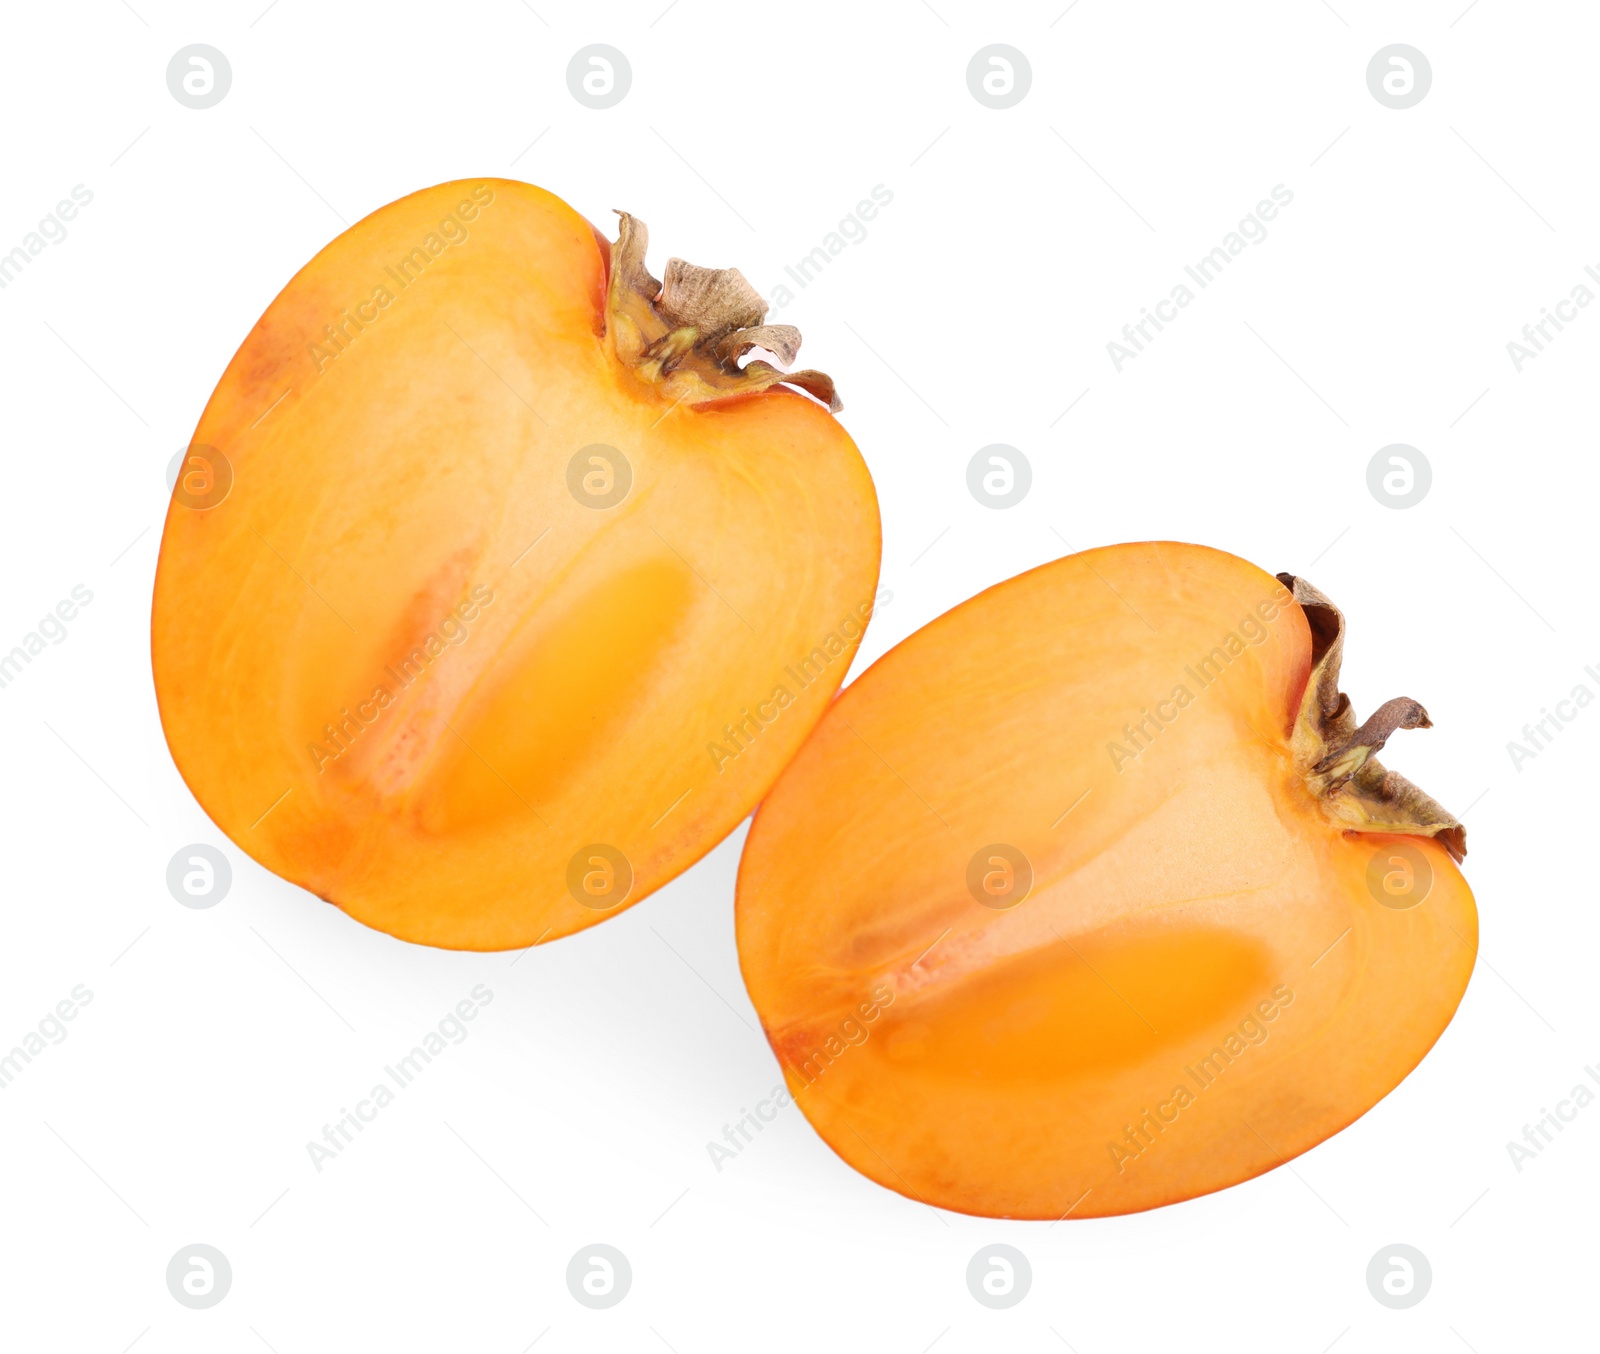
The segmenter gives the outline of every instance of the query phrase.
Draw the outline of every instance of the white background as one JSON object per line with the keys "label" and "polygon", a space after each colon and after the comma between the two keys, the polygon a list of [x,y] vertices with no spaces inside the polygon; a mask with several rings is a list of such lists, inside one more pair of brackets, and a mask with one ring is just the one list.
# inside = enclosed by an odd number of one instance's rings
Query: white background
{"label": "white background", "polygon": [[[491,0],[426,6],[108,1],[7,6],[0,99],[6,143],[0,250],[11,249],[78,183],[95,199],[0,295],[5,473],[0,650],[82,583],[95,600],[0,696],[6,880],[0,962],[0,1050],[21,1039],[78,983],[94,1000],[1,1094],[0,1345],[17,1350],[737,1351],[1517,1351],[1590,1345],[1600,1105],[1586,1111],[1519,1173],[1505,1147],[1599,1063],[1592,856],[1597,707],[1518,770],[1506,744],[1600,665],[1594,618],[1596,306],[1517,372],[1505,345],[1600,265],[1600,201],[1593,178],[1600,23],[1587,5],[1293,0],[1234,5],[886,0],[817,6]],[[291,273],[347,224],[418,186],[483,174],[534,180],[610,231],[614,206],[649,222],[657,272],[669,253],[742,269],[766,293],[879,183],[894,201],[779,317],[805,332],[804,360],[835,375],[883,504],[885,586],[858,668],[967,595],[1074,548],[1156,537],[1201,542],[1313,579],[1351,618],[1345,685],[1362,714],[1397,693],[1422,698],[1438,727],[1398,737],[1386,759],[1467,818],[1484,948],[1459,1015],[1415,1074],[1356,1124],[1285,1168],[1212,1197],[1120,1220],[1011,1224],[940,1213],[889,1193],[840,1164],[792,1108],[719,1174],[705,1146],[780,1080],[738,976],[730,913],[742,829],[687,875],[615,920],[522,957],[434,952],[368,930],[244,859],[192,802],[164,749],[149,678],[147,613],[166,497],[165,473],[237,343]],[[469,1033],[320,1174],[305,1146],[479,982],[494,996]],[[1279,183],[1295,195],[1269,231],[1119,374],[1105,347]],[[192,841],[221,845],[236,871],[230,896],[208,912],[179,908],[164,885],[168,859]],[[968,1258],[1000,1240],[1031,1258],[1033,1291],[1011,1311],[981,1308],[965,1287]],[[621,1248],[635,1276],[622,1305],[591,1312],[567,1293],[567,1259],[594,1241]],[[221,1305],[192,1312],[167,1293],[167,1260],[195,1241],[224,1251],[235,1277]],[[1368,1295],[1367,1261],[1395,1241],[1421,1248],[1435,1277],[1421,1305],[1393,1312]],[[1026,454],[1035,483],[1015,509],[985,509],[966,490],[967,460],[996,441]],[[568,93],[567,60],[594,41],[626,53],[634,83],[620,106],[594,112]],[[226,53],[234,82],[220,105],[195,112],[167,92],[168,58],[195,41]],[[1367,462],[1394,441],[1421,449],[1435,477],[1423,503],[1398,512],[1368,493]],[[1434,80],[1421,104],[1395,112],[1368,93],[1368,59],[1396,41],[1424,51]],[[1033,85],[1017,107],[996,112],[968,93],[967,61],[996,41],[1026,53]]]}

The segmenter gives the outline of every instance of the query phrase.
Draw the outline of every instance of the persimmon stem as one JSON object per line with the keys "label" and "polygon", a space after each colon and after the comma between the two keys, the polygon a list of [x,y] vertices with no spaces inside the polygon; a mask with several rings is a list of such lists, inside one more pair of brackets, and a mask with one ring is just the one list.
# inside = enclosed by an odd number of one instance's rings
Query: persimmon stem
{"label": "persimmon stem", "polygon": [[1328,777],[1327,793],[1331,793],[1342,787],[1369,759],[1382,749],[1394,732],[1402,729],[1431,728],[1432,722],[1423,706],[1412,698],[1393,698],[1381,706],[1357,729],[1340,749],[1326,757],[1313,768],[1315,775]]}

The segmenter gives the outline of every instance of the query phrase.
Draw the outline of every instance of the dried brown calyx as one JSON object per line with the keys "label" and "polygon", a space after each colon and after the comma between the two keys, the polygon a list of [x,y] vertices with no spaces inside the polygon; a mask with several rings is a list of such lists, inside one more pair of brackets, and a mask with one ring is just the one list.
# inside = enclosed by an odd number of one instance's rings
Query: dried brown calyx
{"label": "dried brown calyx", "polygon": [[647,227],[635,217],[621,211],[618,240],[612,245],[607,303],[607,340],[617,357],[643,380],[661,386],[671,402],[696,404],[785,384],[804,390],[837,413],[842,407],[831,378],[816,370],[785,371],[760,358],[740,366],[738,361],[755,348],[772,353],[784,367],[794,362],[802,337],[793,326],[764,324],[768,305],[737,269],[707,269],[671,258],[659,282],[646,269]]}
{"label": "dried brown calyx", "polygon": [[1408,697],[1385,702],[1369,719],[1359,725],[1348,697],[1337,689],[1346,629],[1343,615],[1328,598],[1304,580],[1286,573],[1277,576],[1300,604],[1312,629],[1313,667],[1301,702],[1291,743],[1296,770],[1332,818],[1350,831],[1420,835],[1436,838],[1458,863],[1466,854],[1465,828],[1456,818],[1407,779],[1384,768],[1375,756],[1397,730],[1432,727],[1424,706]]}

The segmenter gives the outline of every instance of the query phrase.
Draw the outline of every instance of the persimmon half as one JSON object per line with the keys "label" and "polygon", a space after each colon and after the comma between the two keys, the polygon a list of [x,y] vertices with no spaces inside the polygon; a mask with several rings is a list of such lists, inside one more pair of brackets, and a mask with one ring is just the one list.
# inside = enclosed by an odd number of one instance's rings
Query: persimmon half
{"label": "persimmon half", "polygon": [[1152,542],[1084,551],[1006,581],[952,609],[902,642],[843,691],[757,812],[739,871],[736,931],[744,979],[795,1100],[830,1147],[859,1172],[913,1199],[968,1214],[1037,1219],[1121,1214],[1194,1197],[1258,1175],[1309,1149],[1361,1116],[1414,1068],[1450,1021],[1474,968],[1476,905],[1456,863],[1466,852],[1463,827],[1434,801],[1373,759],[1392,731],[1429,724],[1417,701],[1391,700],[1360,727],[1338,687],[1344,618],[1307,583],[1201,546]]}
{"label": "persimmon half", "polygon": [[563,201],[529,184],[489,178],[430,187],[374,212],[326,246],[275,298],[231,361],[199,421],[168,511],[154,592],[151,653],[161,720],[180,773],[213,820],[251,857],[372,926],[408,940],[468,950],[520,947],[575,932],[639,900],[693,863],[744,818],[791,757],[842,681],[874,603],[880,542],[875,489],[857,448],[836,418],[832,381],[815,371],[784,372],[752,351],[792,362],[799,332],[762,323],[767,306],[738,272],[669,261],[660,282],[645,268],[645,227],[624,213],[615,246]]}

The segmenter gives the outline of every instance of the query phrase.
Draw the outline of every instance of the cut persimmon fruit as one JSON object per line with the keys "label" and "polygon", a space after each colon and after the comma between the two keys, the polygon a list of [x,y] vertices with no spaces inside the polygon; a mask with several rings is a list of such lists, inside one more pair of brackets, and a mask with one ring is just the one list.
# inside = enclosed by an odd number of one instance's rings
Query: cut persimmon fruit
{"label": "cut persimmon fruit", "polygon": [[152,605],[152,661],[163,728],[180,773],[211,818],[251,857],[372,926],[408,940],[467,950],[522,947],[580,930],[639,900],[691,865],[748,814],[823,712],[844,675],[874,604],[880,541],[876,496],[862,457],[838,420],[832,381],[816,371],[785,372],[801,341],[793,327],[763,324],[767,305],[738,272],[669,261],[659,283],[645,267],[646,228],[625,213],[614,245],[560,199],[527,183],[490,179],[433,186],[380,209],[328,244],[275,298],[227,367],[188,447],[166,520]]}
{"label": "cut persimmon fruit", "polygon": [[1308,583],[1197,545],[1124,544],[1072,555],[990,588],[911,635],[843,691],[756,813],[739,870],[736,931],[744,979],[795,1100],[830,1147],[860,1173],[915,1200],[970,1214],[1037,1219],[1121,1214],[1190,1198],[1257,1176],[1320,1143],[1368,1110],[1416,1066],[1452,1018],[1475,965],[1476,905],[1457,865],[1466,850],[1462,825],[1374,756],[1394,730],[1430,724],[1417,701],[1391,700],[1360,726],[1338,687],[1343,616]]}

